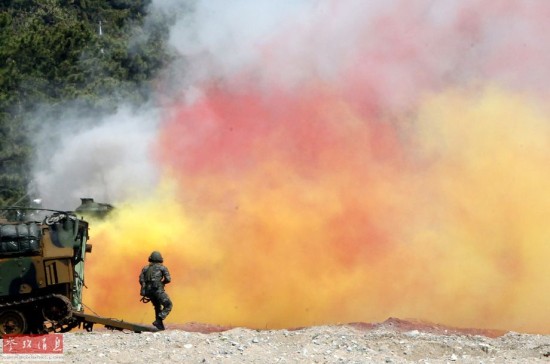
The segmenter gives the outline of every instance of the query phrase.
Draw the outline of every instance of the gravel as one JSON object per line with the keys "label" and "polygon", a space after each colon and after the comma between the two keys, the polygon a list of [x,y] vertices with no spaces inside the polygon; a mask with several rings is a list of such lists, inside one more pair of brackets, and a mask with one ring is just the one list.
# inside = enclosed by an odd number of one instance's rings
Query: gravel
{"label": "gravel", "polygon": [[407,321],[391,319],[381,324],[358,324],[322,326],[291,330],[254,330],[242,328],[228,329],[198,325],[172,328],[162,332],[148,333],[135,333],[103,330],[91,332],[73,332],[64,334],[64,361],[72,363],[147,363],[170,362],[201,363],[414,363],[550,363],[550,335],[523,334],[510,332],[502,333],[487,331],[477,335],[475,330],[456,330],[426,325],[414,325]]}

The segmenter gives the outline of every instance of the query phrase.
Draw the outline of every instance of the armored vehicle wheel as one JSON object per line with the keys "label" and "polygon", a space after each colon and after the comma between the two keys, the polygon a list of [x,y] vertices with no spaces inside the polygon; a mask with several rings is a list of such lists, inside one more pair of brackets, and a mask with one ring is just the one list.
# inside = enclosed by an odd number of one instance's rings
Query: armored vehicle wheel
{"label": "armored vehicle wheel", "polygon": [[24,316],[21,312],[14,310],[8,310],[0,313],[0,336],[7,334],[24,334],[27,328],[27,324]]}
{"label": "armored vehicle wheel", "polygon": [[59,295],[55,295],[43,303],[42,313],[44,318],[48,321],[56,322],[60,321],[71,316],[70,303],[66,297]]}

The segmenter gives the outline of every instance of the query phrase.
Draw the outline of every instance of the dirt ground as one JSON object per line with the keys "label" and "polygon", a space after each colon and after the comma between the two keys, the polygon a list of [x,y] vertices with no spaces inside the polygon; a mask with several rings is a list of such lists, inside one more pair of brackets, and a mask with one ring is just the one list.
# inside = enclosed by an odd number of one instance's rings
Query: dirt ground
{"label": "dirt ground", "polygon": [[[240,328],[226,328],[199,324],[171,325],[165,332],[141,333],[100,330],[89,332],[73,332],[64,334],[64,353],[61,360],[71,363],[151,363],[170,362],[193,363],[492,363],[550,363],[550,335],[537,335],[481,330],[462,330],[415,322],[393,319],[377,324],[357,324],[322,326],[291,330],[255,330]],[[13,361],[3,355],[0,362]]]}

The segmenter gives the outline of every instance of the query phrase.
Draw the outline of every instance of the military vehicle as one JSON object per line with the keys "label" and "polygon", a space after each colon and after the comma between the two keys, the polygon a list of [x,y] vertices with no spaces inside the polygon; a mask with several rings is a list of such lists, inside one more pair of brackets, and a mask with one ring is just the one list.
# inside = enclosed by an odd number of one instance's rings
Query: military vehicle
{"label": "military vehicle", "polygon": [[75,211],[78,214],[97,219],[102,219],[106,217],[114,208],[114,206],[105,203],[101,203],[95,202],[93,198],[81,198],[81,205],[76,208]]}
{"label": "military vehicle", "polygon": [[50,332],[65,332],[80,326],[90,332],[95,322],[112,329],[125,329],[138,332],[145,331],[157,331],[153,327],[137,325],[117,320],[84,313],[82,298],[84,283],[84,267],[87,253],[91,253],[92,247],[88,240],[88,222],[80,218],[73,212],[59,211],[42,209],[0,208],[0,336],[7,334],[45,333]]}

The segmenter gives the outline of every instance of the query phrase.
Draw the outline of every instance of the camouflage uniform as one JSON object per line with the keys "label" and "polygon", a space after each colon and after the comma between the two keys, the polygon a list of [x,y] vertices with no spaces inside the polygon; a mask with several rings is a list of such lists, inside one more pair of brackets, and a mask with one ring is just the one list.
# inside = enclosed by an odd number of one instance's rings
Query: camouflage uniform
{"label": "camouflage uniform", "polygon": [[141,295],[149,298],[154,306],[155,312],[155,320],[152,324],[160,330],[164,330],[163,320],[166,318],[172,309],[172,303],[168,295],[164,290],[164,285],[170,283],[171,279],[168,269],[162,264],[163,260],[161,254],[155,251],[150,255],[149,260],[150,264],[144,267],[143,268],[139,278],[140,283],[142,288]]}

